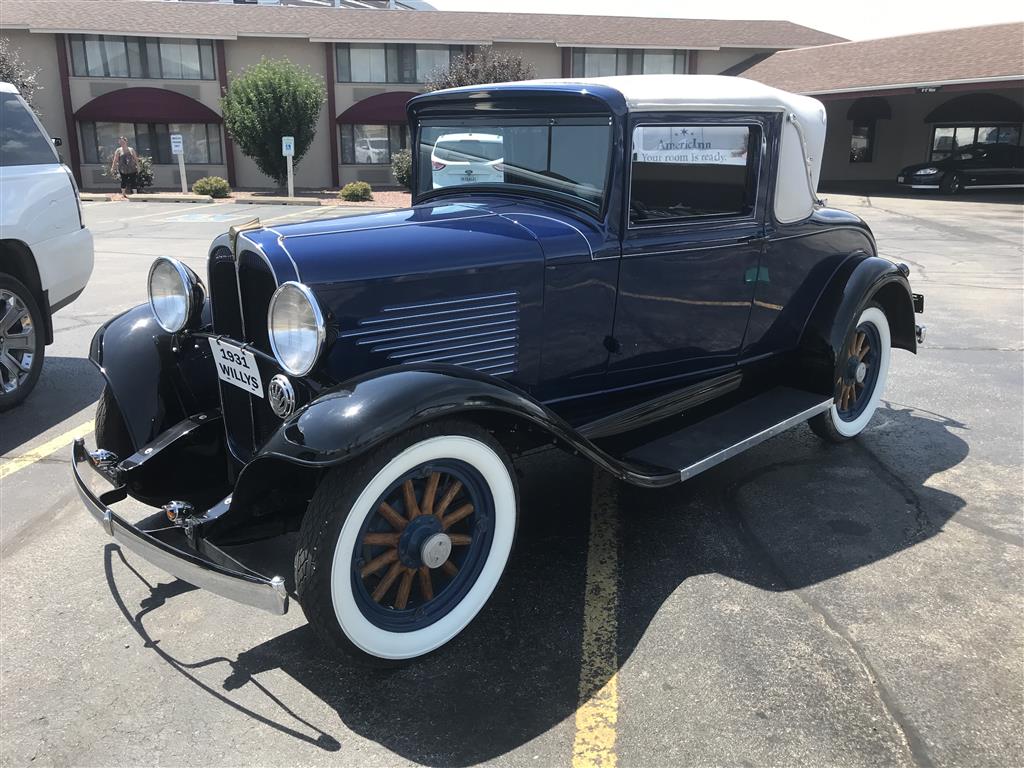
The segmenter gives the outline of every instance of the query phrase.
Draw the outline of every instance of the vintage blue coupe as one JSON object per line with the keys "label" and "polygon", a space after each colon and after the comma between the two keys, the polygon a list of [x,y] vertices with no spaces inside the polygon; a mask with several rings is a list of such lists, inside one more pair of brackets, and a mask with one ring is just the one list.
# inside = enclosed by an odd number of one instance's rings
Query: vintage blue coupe
{"label": "vintage blue coupe", "polygon": [[[864,429],[879,404],[893,347],[915,352],[924,330],[914,322],[924,300],[910,291],[906,267],[879,257],[870,229],[855,215],[825,207],[815,194],[825,133],[825,111],[819,102],[739,78],[667,75],[501,84],[449,90],[416,97],[408,105],[414,143],[413,208],[275,227],[240,226],[213,241],[204,280],[176,259],[158,258],[149,272],[149,302],[108,321],[93,338],[90,356],[107,381],[96,416],[96,451],[74,444],[74,476],[86,505],[119,544],[187,582],[279,614],[293,595],[327,645],[380,659],[411,659],[437,649],[467,626],[495,590],[513,544],[520,502],[512,460],[545,444],[576,452],[625,482],[654,487],[678,483],[800,422],[832,442],[854,437]],[[132,525],[110,507],[128,496],[160,511]],[[94,493],[86,467],[115,487]]]}

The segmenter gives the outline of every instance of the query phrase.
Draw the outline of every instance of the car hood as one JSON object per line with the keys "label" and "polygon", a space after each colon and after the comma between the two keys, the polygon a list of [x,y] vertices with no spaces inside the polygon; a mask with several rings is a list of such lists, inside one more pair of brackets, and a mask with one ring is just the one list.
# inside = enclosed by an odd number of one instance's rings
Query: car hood
{"label": "car hood", "polygon": [[497,213],[494,205],[446,201],[409,208],[271,227],[245,233],[247,238],[258,245],[271,263],[278,283],[294,280],[315,288],[332,283],[395,278],[453,268],[470,268],[503,259],[522,259],[540,254],[536,239],[531,232]]}

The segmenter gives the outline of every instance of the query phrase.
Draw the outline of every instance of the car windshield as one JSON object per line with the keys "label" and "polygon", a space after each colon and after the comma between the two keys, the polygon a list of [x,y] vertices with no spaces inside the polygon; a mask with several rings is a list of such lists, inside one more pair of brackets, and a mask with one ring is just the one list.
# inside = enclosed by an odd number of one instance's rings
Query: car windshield
{"label": "car windshield", "polygon": [[[599,210],[603,207],[612,136],[608,117],[587,118],[525,119],[508,118],[465,121],[428,120],[420,124],[417,157],[417,196],[438,189],[463,186],[485,187],[534,188],[580,200],[589,208]],[[487,172],[475,171],[465,164],[489,163]]]}

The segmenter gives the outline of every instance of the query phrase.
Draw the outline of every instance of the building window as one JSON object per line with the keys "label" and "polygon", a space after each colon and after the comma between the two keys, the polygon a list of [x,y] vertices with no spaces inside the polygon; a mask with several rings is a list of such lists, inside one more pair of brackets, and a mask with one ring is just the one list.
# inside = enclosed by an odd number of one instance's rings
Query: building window
{"label": "building window", "polygon": [[871,120],[853,121],[851,136],[849,160],[850,163],[864,163],[873,161],[873,151],[875,140],[875,121]]}
{"label": "building window", "polygon": [[929,160],[934,161],[946,158],[956,150],[974,144],[1003,144],[1017,146],[1021,144],[1021,124],[1013,125],[975,125],[937,126],[933,129]]}
{"label": "building window", "polygon": [[593,77],[640,74],[684,74],[688,72],[688,51],[624,49],[574,48],[573,53],[572,75],[578,77]]}
{"label": "building window", "polygon": [[213,42],[208,40],[132,37],[104,35],[70,35],[72,74],[79,77],[102,77],[202,80],[216,80],[214,61]]}
{"label": "building window", "polygon": [[466,53],[466,46],[394,44],[351,44],[336,44],[336,81],[347,83],[423,83],[436,71],[446,69],[454,57]]}
{"label": "building window", "polygon": [[349,165],[353,164],[366,165],[386,165],[391,163],[393,153],[409,147],[409,131],[407,125],[357,125],[343,124],[341,128],[342,163]]}
{"label": "building window", "polygon": [[698,125],[654,125],[634,128],[630,190],[630,224],[635,225],[656,225],[701,218],[752,215],[756,197],[757,149],[760,133],[757,128],[750,126]]}
{"label": "building window", "polygon": [[185,162],[191,164],[223,164],[223,158],[220,126],[215,123],[188,123],[182,124],[148,123],[84,122],[80,124],[84,163],[109,165],[115,150],[119,147],[118,138],[123,135],[141,156],[150,156],[154,164],[175,165],[178,159],[171,153],[170,134],[179,134],[183,136]]}

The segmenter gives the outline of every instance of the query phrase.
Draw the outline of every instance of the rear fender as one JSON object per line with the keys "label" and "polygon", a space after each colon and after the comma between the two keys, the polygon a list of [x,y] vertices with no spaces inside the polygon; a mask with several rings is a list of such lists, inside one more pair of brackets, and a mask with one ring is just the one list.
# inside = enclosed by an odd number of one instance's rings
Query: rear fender
{"label": "rear fender", "polygon": [[[101,326],[92,339],[89,356],[107,382],[136,450],[154,439],[165,430],[193,414],[219,407],[216,374],[208,343],[187,333],[169,334],[159,327],[147,303],[120,314]],[[209,302],[203,309],[204,324],[209,321]]]}
{"label": "rear fender", "polygon": [[909,283],[905,274],[896,264],[885,259],[859,252],[851,255],[837,271],[819,298],[802,334],[793,384],[826,394],[834,390],[834,373],[846,341],[865,306],[872,303],[880,304],[890,324],[892,346],[917,353],[913,300]]}

